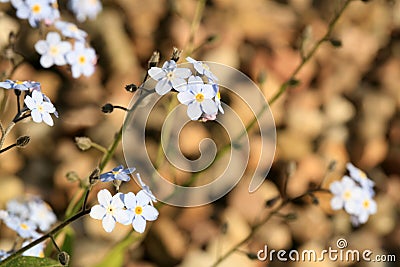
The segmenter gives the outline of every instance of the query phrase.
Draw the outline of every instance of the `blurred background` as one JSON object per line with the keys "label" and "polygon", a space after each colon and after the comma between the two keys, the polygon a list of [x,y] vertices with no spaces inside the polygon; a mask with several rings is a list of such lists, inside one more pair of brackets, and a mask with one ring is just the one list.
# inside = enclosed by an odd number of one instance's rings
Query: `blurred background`
{"label": "blurred background", "polygon": [[[370,249],[376,254],[393,254],[400,258],[400,227],[399,223],[400,181],[400,0],[395,0],[352,1],[330,36],[341,43],[340,48],[325,42],[296,77],[301,83],[285,92],[271,107],[277,130],[276,154],[271,170],[264,184],[253,194],[248,193],[249,176],[259,160],[256,149],[251,155],[245,178],[226,196],[211,204],[195,208],[160,207],[158,220],[154,222],[142,242],[129,246],[124,257],[125,266],[209,266],[221,255],[248,234],[253,223],[269,213],[264,201],[277,196],[288,171],[287,195],[292,197],[302,194],[313,184],[323,183],[324,188],[345,174],[345,163],[350,162],[365,171],[376,184],[378,211],[364,226],[352,228],[348,214],[330,210],[328,194],[317,195],[320,205],[312,205],[310,199],[286,207],[281,213],[297,213],[295,221],[275,216],[260,229],[252,240],[241,247],[241,251],[255,253],[266,245],[271,249],[314,249],[318,251],[335,244],[339,237],[346,238],[351,249]],[[108,102],[127,107],[133,95],[123,88],[128,84],[140,84],[147,70],[147,62],[155,49],[161,52],[161,63],[169,59],[173,46],[183,50],[197,48],[191,56],[196,59],[214,61],[239,69],[256,82],[268,100],[272,97],[301,61],[300,48],[307,53],[314,43],[326,33],[330,20],[344,1],[302,0],[252,0],[207,0],[197,32],[190,37],[198,0],[117,0],[102,1],[103,9],[96,19],[77,24],[89,33],[90,43],[96,50],[98,61],[95,74],[88,78],[73,79],[69,70],[64,67],[41,68],[38,55],[32,46],[44,35],[43,30],[33,29],[15,17],[15,11],[8,2],[0,4],[0,48],[6,47],[10,31],[18,32],[17,49],[26,61],[16,69],[11,79],[39,81],[45,94],[49,96],[60,114],[53,127],[28,121],[18,125],[6,140],[6,145],[14,143],[19,135],[30,135],[31,141],[25,149],[15,149],[0,155],[0,209],[10,199],[26,194],[37,194],[47,201],[61,220],[70,201],[79,188],[79,184],[66,180],[66,173],[73,171],[83,178],[87,177],[100,161],[102,155],[98,150],[81,151],[76,147],[74,137],[87,136],[97,143],[107,147],[123,122],[125,114],[119,109],[108,115],[101,112],[101,106]],[[119,226],[110,234],[105,233],[99,221],[86,217],[73,224],[75,232],[75,250],[72,256],[72,266],[94,266],[131,228]],[[219,266],[400,266],[396,263],[291,262],[287,263],[252,261],[243,252],[235,252]],[[181,150],[190,158],[199,157],[198,144],[203,138],[221,135],[206,124],[192,123],[185,128],[180,140]],[[148,150],[151,156],[158,152],[160,119],[156,115],[149,129]],[[11,248],[15,235],[1,224],[0,248]],[[2,123],[10,121],[15,114],[15,104],[10,94],[6,110],[1,116]],[[106,170],[125,163],[120,145]],[[223,92],[222,100],[240,110],[242,104]],[[75,22],[74,16],[65,9],[66,2],[59,1],[63,18]],[[259,147],[258,131],[250,131],[250,143],[253,148]],[[9,62],[3,59],[0,63],[0,71],[9,71]],[[252,119],[251,113],[243,112],[241,117],[245,123]],[[123,189],[137,191],[133,181]],[[328,172],[328,165],[336,161],[336,169]],[[94,191],[90,196],[89,203],[97,202]],[[106,185],[95,185],[95,193]],[[9,92],[0,91],[1,99]]]}

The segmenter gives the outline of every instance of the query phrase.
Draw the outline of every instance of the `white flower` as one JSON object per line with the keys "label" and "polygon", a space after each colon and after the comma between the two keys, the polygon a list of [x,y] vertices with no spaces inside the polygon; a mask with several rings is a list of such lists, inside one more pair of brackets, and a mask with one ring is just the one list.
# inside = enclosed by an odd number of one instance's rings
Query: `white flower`
{"label": "white flower", "polygon": [[104,189],[99,191],[97,196],[99,204],[92,207],[90,213],[90,217],[95,219],[102,220],[102,226],[106,232],[110,232],[114,229],[116,221],[123,224],[129,224],[130,217],[128,213],[124,208],[124,204],[121,199],[121,193],[117,193],[116,195],[112,196],[110,192],[106,189]]}
{"label": "white flower", "polygon": [[350,177],[360,184],[362,188],[366,189],[367,192],[372,196],[374,196],[375,192],[374,192],[373,188],[375,184],[372,180],[368,178],[366,174],[361,170],[357,168],[352,164],[348,162],[346,166],[348,170],[349,171]]}
{"label": "white flower", "polygon": [[35,90],[33,91],[32,92],[32,97],[28,95],[28,96],[25,97],[24,101],[26,105],[31,111],[31,115],[34,122],[39,123],[43,121],[50,126],[53,126],[53,121],[51,116],[50,113],[54,113],[56,111],[55,107],[51,103],[44,101],[44,99],[42,93],[41,93],[36,90]]}
{"label": "white flower", "polygon": [[153,221],[157,219],[159,213],[151,204],[150,206],[151,199],[144,190],[140,190],[136,195],[131,192],[124,195],[124,202],[127,209],[130,213],[132,225],[135,231],[142,233],[145,231],[146,221]]}
{"label": "white flower", "polygon": [[204,84],[201,78],[197,76],[191,76],[188,81],[187,90],[182,92],[178,93],[178,100],[183,104],[188,106],[187,113],[191,120],[196,120],[200,118],[204,112],[205,115],[215,115],[218,110],[216,103],[212,99],[216,94],[211,84]]}
{"label": "white flower", "polygon": [[83,74],[85,76],[89,76],[93,74],[95,70],[96,56],[95,52],[93,48],[86,48],[84,43],[77,41],[79,42],[75,42],[74,49],[68,53],[66,55],[67,62],[71,65],[72,75],[75,78],[77,78]]}
{"label": "white flower", "polygon": [[372,196],[368,194],[368,192],[364,190],[362,195],[360,199],[357,203],[357,210],[353,217],[352,221],[355,226],[366,223],[370,215],[375,214],[377,211],[377,206],[376,202],[372,199]]}
{"label": "white flower", "polygon": [[344,176],[341,181],[336,181],[330,184],[330,192],[334,195],[331,201],[331,205],[332,209],[337,210],[344,208],[347,213],[352,214],[356,214],[358,207],[358,203],[361,199],[362,191],[352,179],[347,176]]}
{"label": "white flower", "polygon": [[164,95],[173,89],[179,91],[183,90],[184,86],[186,85],[186,81],[184,79],[188,78],[191,74],[190,69],[186,68],[177,68],[176,61],[171,60],[164,63],[162,68],[157,67],[153,67],[149,69],[148,73],[154,80],[158,81],[155,87],[156,92],[160,95]]}
{"label": "white flower", "polygon": [[80,29],[74,24],[69,22],[62,21],[58,21],[54,24],[57,29],[61,31],[62,35],[63,35],[66,37],[73,38],[79,41],[85,42],[84,41],[87,36],[87,33],[84,31]]}
{"label": "white flower", "polygon": [[87,18],[91,19],[95,19],[102,9],[102,6],[101,1],[97,0],[70,0],[68,5],[71,10],[75,15],[78,21],[81,22],[85,21]]}
{"label": "white flower", "polygon": [[54,64],[59,66],[67,64],[65,57],[66,53],[70,52],[72,47],[70,43],[66,41],[61,41],[60,35],[56,32],[49,32],[46,37],[46,41],[44,40],[39,40],[35,45],[35,49],[41,56],[40,63],[44,68],[48,68],[54,65]]}
{"label": "white flower", "polygon": [[56,216],[55,215],[49,206],[44,202],[40,200],[39,201],[35,200],[37,201],[32,201],[28,203],[28,204],[30,211],[30,220],[36,224],[39,228],[42,231],[46,231],[50,229],[51,225],[53,225],[57,220]]}
{"label": "white flower", "polygon": [[52,16],[52,11],[50,6],[48,0],[24,0],[26,1],[18,0],[12,0],[11,2],[13,6],[17,9],[16,16],[22,19],[28,19],[29,23],[32,27],[38,27],[40,21],[44,20]]}
{"label": "white flower", "polygon": [[200,61],[198,61],[190,57],[187,57],[186,60],[191,63],[192,63],[196,71],[201,75],[202,75],[206,76],[209,80],[210,81],[214,82],[218,81],[218,79],[210,70],[209,66],[206,64]]}

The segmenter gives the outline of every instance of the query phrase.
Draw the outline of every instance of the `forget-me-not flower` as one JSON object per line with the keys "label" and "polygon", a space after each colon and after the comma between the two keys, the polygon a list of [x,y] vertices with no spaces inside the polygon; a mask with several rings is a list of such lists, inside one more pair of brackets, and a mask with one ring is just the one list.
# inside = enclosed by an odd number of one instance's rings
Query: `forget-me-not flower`
{"label": "forget-me-not flower", "polygon": [[54,25],[60,31],[63,36],[75,39],[79,41],[84,42],[85,38],[87,37],[87,33],[76,26],[76,24],[58,20],[60,21],[56,21]]}
{"label": "forget-me-not flower", "polygon": [[219,80],[218,79],[210,70],[209,66],[206,64],[200,61],[198,61],[190,57],[187,57],[186,60],[191,63],[192,63],[196,71],[201,75],[203,75],[207,77],[209,81],[215,82]]}
{"label": "forget-me-not flower", "polygon": [[135,168],[130,168],[124,169],[123,165],[120,165],[116,167],[111,171],[107,172],[100,175],[100,180],[103,182],[107,182],[115,180],[125,181],[126,182],[130,180],[130,178],[129,174],[133,173],[135,170]]}
{"label": "forget-me-not flower", "polygon": [[65,57],[66,54],[71,51],[72,47],[70,42],[62,41],[60,35],[56,32],[49,32],[46,37],[46,40],[39,40],[35,45],[35,49],[41,56],[40,63],[44,68],[48,68],[54,65],[54,64],[59,66],[67,64]]}
{"label": "forget-me-not flower", "polygon": [[204,84],[201,78],[197,76],[191,76],[188,81],[187,90],[182,92],[179,92],[177,97],[180,103],[188,106],[187,113],[191,120],[196,120],[200,118],[204,112],[205,115],[215,115],[218,110],[216,103],[212,100],[216,94],[211,84]]}
{"label": "forget-me-not flower", "polygon": [[114,229],[116,222],[118,222],[125,225],[130,223],[130,216],[128,211],[124,209],[124,204],[121,198],[122,193],[118,193],[113,196],[111,194],[107,189],[103,189],[98,192],[97,198],[98,198],[99,205],[96,205],[91,208],[90,215],[93,219],[102,220],[102,226],[106,232],[110,232]]}
{"label": "forget-me-not flower", "polygon": [[52,13],[51,7],[48,0],[24,0],[26,1],[18,0],[12,0],[11,2],[13,6],[17,9],[16,14],[17,17],[23,19],[28,19],[29,23],[32,27],[38,27],[40,22],[41,21],[51,17]]}
{"label": "forget-me-not flower", "polygon": [[374,181],[373,181],[367,177],[366,173],[361,170],[357,168],[351,163],[347,163],[346,165],[347,169],[349,172],[350,177],[356,181],[358,183],[359,183],[362,188],[366,189],[366,190],[372,197],[375,194],[373,188],[375,184]]}
{"label": "forget-me-not flower", "polygon": [[148,73],[150,77],[157,81],[157,83],[155,87],[155,91],[160,95],[164,95],[173,89],[180,91],[184,90],[186,86],[187,82],[184,80],[191,75],[190,69],[186,68],[177,68],[176,61],[170,60],[165,62],[161,68],[157,67],[153,67],[149,69]]}
{"label": "forget-me-not flower", "polygon": [[4,221],[8,228],[12,229],[13,230],[21,237],[26,239],[35,237],[38,235],[37,231],[37,227],[35,223],[29,220],[20,218],[16,216],[10,216]]}
{"label": "forget-me-not flower", "polygon": [[377,211],[377,205],[375,201],[373,199],[369,192],[364,189],[360,199],[357,203],[357,209],[356,213],[352,216],[352,224],[355,226],[366,223],[370,215],[375,214]]}
{"label": "forget-me-not flower", "polygon": [[28,203],[28,205],[30,212],[30,220],[36,224],[41,231],[46,231],[50,229],[51,225],[53,225],[57,220],[57,219],[54,213],[48,205],[43,201],[39,200],[35,200]]}
{"label": "forget-me-not flower", "polygon": [[146,193],[150,198],[153,203],[157,202],[157,199],[156,198],[150,189],[149,186],[146,185],[142,180],[139,173],[137,173],[136,176],[140,186]]}
{"label": "forget-me-not flower", "polygon": [[124,195],[123,198],[125,206],[130,214],[130,220],[135,231],[142,233],[145,231],[146,225],[146,221],[153,221],[157,219],[159,214],[157,210],[151,205],[151,199],[145,191],[141,190],[135,195],[134,193],[130,192]]}
{"label": "forget-me-not flower", "polygon": [[56,110],[52,103],[50,103],[46,101],[44,101],[43,95],[42,93],[35,90],[33,91],[32,92],[32,96],[29,96],[29,95],[25,97],[24,101],[26,105],[31,111],[32,120],[37,123],[41,123],[43,120],[48,126],[53,126],[54,124],[53,120],[50,114],[55,112]]}
{"label": "forget-me-not flower", "polygon": [[362,196],[362,190],[349,176],[344,176],[341,181],[336,181],[331,184],[329,189],[334,196],[331,200],[331,205],[332,209],[337,210],[344,208],[345,211],[350,214],[357,214],[358,204]]}
{"label": "forget-me-not flower", "polygon": [[2,82],[0,82],[0,88],[8,89],[12,89],[24,91],[29,90],[33,88],[37,87],[38,83],[40,87],[40,85],[39,83],[31,81],[21,81],[17,80],[15,81],[7,79],[6,81]]}
{"label": "forget-me-not flower", "polygon": [[95,70],[96,58],[95,50],[89,47],[85,47],[85,43],[77,41],[74,45],[74,49],[68,53],[66,55],[67,62],[71,65],[72,77],[77,78],[83,74],[85,76],[89,76],[93,74]]}

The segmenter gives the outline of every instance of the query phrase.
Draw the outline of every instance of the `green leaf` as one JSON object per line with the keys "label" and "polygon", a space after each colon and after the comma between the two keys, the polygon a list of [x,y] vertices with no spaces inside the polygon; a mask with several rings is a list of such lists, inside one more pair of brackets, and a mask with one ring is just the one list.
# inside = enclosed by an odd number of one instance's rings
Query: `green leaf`
{"label": "green leaf", "polygon": [[63,267],[59,262],[49,258],[42,258],[27,256],[20,256],[9,262],[5,264],[0,263],[0,267],[50,267]]}
{"label": "green leaf", "polygon": [[124,256],[126,250],[130,245],[136,241],[140,240],[140,236],[134,235],[133,236],[131,231],[124,239],[114,246],[111,250],[104,258],[101,263],[95,265],[94,267],[118,267],[123,266]]}

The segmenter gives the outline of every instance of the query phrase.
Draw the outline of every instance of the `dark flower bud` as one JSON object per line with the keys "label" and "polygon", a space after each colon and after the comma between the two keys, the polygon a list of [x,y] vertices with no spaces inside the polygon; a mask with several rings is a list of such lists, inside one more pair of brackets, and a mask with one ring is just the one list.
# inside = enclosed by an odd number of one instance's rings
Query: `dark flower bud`
{"label": "dark flower bud", "polygon": [[342,44],[341,40],[335,39],[330,39],[329,42],[330,42],[332,46],[337,47],[341,47],[342,45]]}
{"label": "dark flower bud", "polygon": [[276,196],[276,197],[270,199],[265,202],[266,207],[271,207],[275,205],[280,198],[280,196]]}
{"label": "dark flower bud", "polygon": [[211,43],[215,41],[218,37],[217,35],[211,35],[207,37],[206,41],[209,43]]}
{"label": "dark flower bud", "polygon": [[70,258],[69,254],[67,252],[63,251],[58,254],[58,259],[61,265],[66,266],[69,264]]}
{"label": "dark flower bud", "polygon": [[16,141],[16,146],[19,147],[23,147],[27,145],[30,141],[30,137],[28,136],[20,136],[22,137],[18,137]]}
{"label": "dark flower bud", "polygon": [[176,62],[178,61],[182,52],[182,50],[177,49],[179,48],[173,47],[173,51],[172,53],[171,60],[172,60]]}
{"label": "dark flower bud", "polygon": [[98,179],[99,181],[100,174],[100,170],[97,166],[97,168],[95,168],[92,172],[89,177],[89,182],[92,186]]}
{"label": "dark flower bud", "polygon": [[21,94],[21,90],[16,89],[14,90],[13,90],[16,96],[20,96]]}
{"label": "dark flower bud", "polygon": [[152,67],[156,67],[158,65],[160,58],[160,53],[158,51],[154,51],[148,62],[148,68],[150,69]]}
{"label": "dark flower bud", "polygon": [[258,258],[257,254],[255,253],[248,252],[247,254],[246,252],[247,257],[251,260],[257,260]]}
{"label": "dark flower bud", "polygon": [[113,112],[114,108],[114,106],[112,104],[108,103],[106,104],[102,107],[102,112],[105,113],[109,113]]}
{"label": "dark flower bud", "polygon": [[136,91],[138,88],[135,84],[129,84],[125,86],[125,90],[132,93]]}

